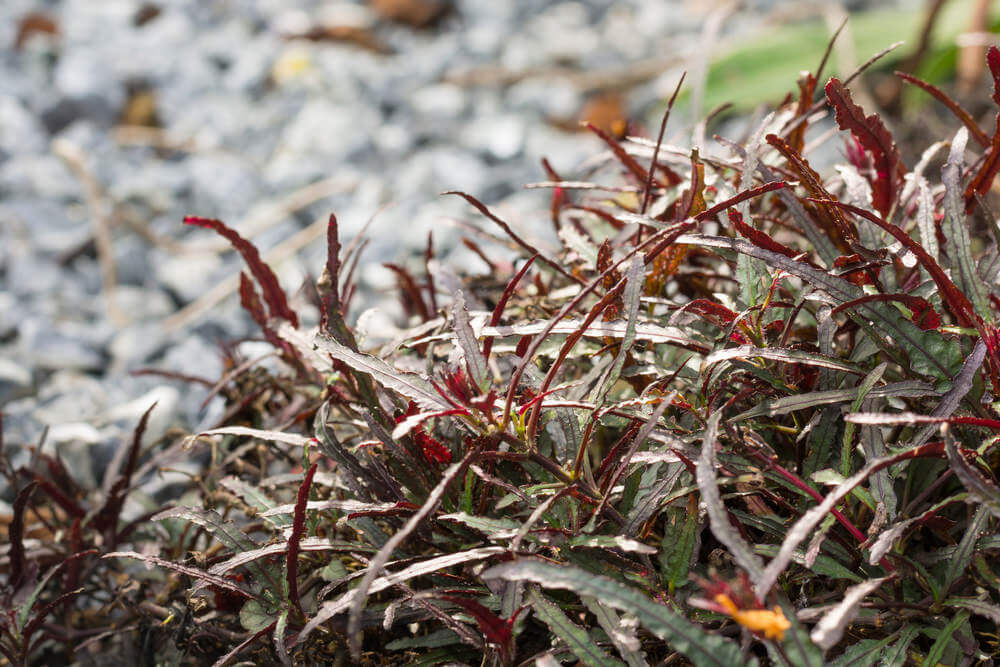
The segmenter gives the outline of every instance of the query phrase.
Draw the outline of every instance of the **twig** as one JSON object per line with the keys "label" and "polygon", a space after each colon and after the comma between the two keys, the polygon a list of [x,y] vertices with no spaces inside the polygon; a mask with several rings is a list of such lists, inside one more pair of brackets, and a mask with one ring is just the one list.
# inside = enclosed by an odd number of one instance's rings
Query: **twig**
{"label": "twig", "polygon": [[86,202],[93,231],[105,300],[105,306],[108,317],[116,326],[124,326],[129,320],[117,304],[116,295],[116,286],[117,280],[112,237],[110,229],[110,221],[105,209],[106,205],[101,187],[86,163],[86,158],[79,146],[64,138],[54,139],[51,145],[52,153],[61,158],[82,183]]}
{"label": "twig", "polygon": [[653,79],[683,61],[683,57],[679,55],[652,57],[625,66],[608,68],[594,71],[581,71],[575,68],[558,66],[546,66],[526,68],[517,70],[499,66],[484,66],[456,72],[449,72],[444,77],[445,82],[463,86],[507,86],[523,80],[539,78],[566,80],[580,91],[585,93],[608,89],[622,89],[631,87]]}

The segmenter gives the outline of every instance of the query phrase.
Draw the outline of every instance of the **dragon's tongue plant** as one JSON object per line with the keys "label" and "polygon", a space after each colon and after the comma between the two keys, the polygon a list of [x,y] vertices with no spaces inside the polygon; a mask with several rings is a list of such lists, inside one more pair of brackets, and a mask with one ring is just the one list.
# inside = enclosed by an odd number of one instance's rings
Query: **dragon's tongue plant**
{"label": "dragon's tongue plant", "polygon": [[[990,469],[998,460],[992,434],[1000,425],[991,397],[1000,391],[1000,344],[995,323],[1000,287],[1000,258],[986,199],[1000,166],[1000,114],[991,134],[936,87],[903,76],[945,102],[961,122],[938,178],[929,171],[934,152],[908,167],[880,116],[865,113],[836,77],[821,88],[817,74],[802,78],[799,99],[767,118],[744,146],[721,140],[731,157],[669,149],[659,141],[602,137],[610,149],[604,173],[611,185],[564,180],[546,163],[553,195],[548,211],[562,246],[557,252],[539,247],[469,194],[461,195],[526,255],[497,281],[501,263],[472,240],[467,244],[496,269],[491,279],[468,280],[445,304],[425,256],[425,273],[393,265],[414,328],[381,349],[366,348],[346,321],[358,251],[341,249],[335,217],[330,220],[327,262],[315,293],[321,314],[318,330],[306,330],[254,247],[219,221],[188,218],[227,237],[248,261],[240,298],[284,362],[285,377],[246,367],[232,377],[230,421],[199,437],[214,438],[212,466],[197,478],[205,493],[203,506],[173,507],[154,517],[179,542],[170,555],[117,551],[105,557],[138,559],[191,579],[189,619],[214,638],[219,665],[253,650],[259,660],[322,662],[349,657],[408,662],[444,660],[509,665],[550,657],[592,665],[669,663],[678,654],[693,665],[966,664],[997,653],[1000,584],[990,559],[999,548],[1000,493]],[[803,153],[808,126],[824,103],[842,132],[848,163],[824,181]],[[153,580],[144,580],[120,598],[125,606],[158,592]],[[1000,108],[1000,51],[992,48],[987,58]],[[166,625],[150,632],[162,642],[183,640],[183,630]],[[18,656],[17,625],[5,624],[2,644]]]}

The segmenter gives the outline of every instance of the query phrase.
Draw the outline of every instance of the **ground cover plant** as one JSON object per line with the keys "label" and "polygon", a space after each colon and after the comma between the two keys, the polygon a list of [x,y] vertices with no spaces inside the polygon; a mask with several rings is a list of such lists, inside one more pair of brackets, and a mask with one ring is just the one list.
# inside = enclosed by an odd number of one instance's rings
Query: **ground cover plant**
{"label": "ground cover plant", "polygon": [[[239,297],[275,350],[270,363],[235,358],[217,387],[231,406],[219,428],[175,442],[143,443],[143,423],[120,449],[99,490],[81,489],[57,458],[40,452],[22,469],[3,468],[15,495],[0,593],[0,652],[10,664],[50,663],[113,653],[156,664],[312,663],[677,665],[990,664],[1000,652],[1000,583],[994,561],[1000,546],[996,395],[1000,392],[1000,255],[989,193],[1000,164],[1000,113],[987,129],[938,89],[909,78],[955,112],[957,132],[929,146],[917,162],[907,165],[883,120],[856,104],[844,80],[823,80],[822,65],[742,142],[726,141],[730,158],[711,158],[655,140],[601,136],[610,150],[585,181],[565,181],[546,164],[552,207],[544,214],[563,246],[557,254],[537,248],[471,195],[460,193],[483,220],[482,232],[467,243],[492,266],[488,279],[432,271],[431,242],[422,268],[392,266],[411,328],[379,349],[362,349],[347,320],[362,243],[341,246],[335,216],[330,217],[327,261],[311,295],[322,317],[308,328],[252,245],[217,219],[186,219],[226,237],[247,261]],[[133,516],[122,514],[136,481],[173,456],[203,457],[206,465],[177,504]],[[835,119],[846,162],[824,181],[804,155],[807,127],[826,111]],[[988,52],[994,101],[1000,110],[1000,50]],[[521,253],[513,263],[493,243]]]}

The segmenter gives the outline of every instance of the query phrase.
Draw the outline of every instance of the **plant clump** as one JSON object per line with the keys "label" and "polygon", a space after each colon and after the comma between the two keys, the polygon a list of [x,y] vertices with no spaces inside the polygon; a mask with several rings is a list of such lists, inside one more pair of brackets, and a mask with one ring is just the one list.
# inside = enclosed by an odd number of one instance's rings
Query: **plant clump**
{"label": "plant clump", "polygon": [[[108,650],[130,637],[159,662],[402,663],[644,665],[990,664],[999,653],[1000,583],[993,559],[1000,548],[1000,488],[997,483],[1000,376],[1000,253],[987,198],[1000,165],[1000,125],[984,130],[949,97],[961,127],[908,166],[883,120],[861,108],[839,78],[820,86],[820,71],[800,80],[800,95],[766,117],[747,142],[726,142],[730,157],[712,157],[639,138],[617,139],[594,127],[610,151],[588,181],[565,181],[547,164],[550,218],[562,246],[558,252],[539,249],[473,196],[460,193],[521,256],[512,264],[467,241],[492,266],[494,280],[466,280],[444,304],[432,270],[393,266],[411,327],[378,349],[362,349],[347,317],[360,245],[343,248],[331,215],[327,259],[313,296],[322,318],[308,329],[253,246],[219,220],[187,218],[226,237],[247,260],[239,297],[281,360],[275,367],[237,363],[220,385],[231,406],[220,426],[182,443],[210,451],[194,498],[126,522],[121,510],[134,480],[157,464],[153,447],[142,448],[142,424],[117,457],[100,494],[80,491],[57,459],[40,454],[30,467],[5,472],[17,492],[0,597],[0,650],[10,663]],[[823,108],[833,114],[848,161],[824,181],[803,153],[807,128]],[[987,55],[1000,108],[1000,50]],[[41,546],[28,535],[31,526],[48,528],[54,538]]]}

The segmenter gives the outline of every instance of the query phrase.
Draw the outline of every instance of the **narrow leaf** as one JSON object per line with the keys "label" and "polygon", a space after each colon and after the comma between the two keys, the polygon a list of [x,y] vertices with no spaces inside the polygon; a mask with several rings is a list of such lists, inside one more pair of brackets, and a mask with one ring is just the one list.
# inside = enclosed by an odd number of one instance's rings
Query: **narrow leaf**
{"label": "narrow leaf", "polygon": [[[917,187],[917,205],[916,218],[920,241],[934,261],[940,261],[937,237],[937,228],[934,218],[934,200],[926,180],[920,175]],[[927,269],[922,269],[925,273]]]}
{"label": "narrow leaf", "polygon": [[[503,292],[494,309],[489,322],[490,326],[494,327],[498,325],[502,316],[507,303],[514,293],[515,289],[521,280],[526,274],[538,256],[531,255],[511,280],[507,284]],[[493,337],[488,337],[485,341],[483,347],[483,356],[487,359],[489,359],[493,343]]]}
{"label": "narrow leaf", "polygon": [[[444,555],[416,563],[397,572],[389,573],[372,581],[366,593],[372,595],[414,578],[427,575],[452,566],[475,562],[506,552],[506,547],[495,546],[493,547],[483,547]],[[301,642],[316,628],[335,616],[348,610],[357,596],[357,589],[352,589],[335,600],[324,602],[316,614],[306,625],[298,635],[296,642]]]}
{"label": "narrow leaf", "polygon": [[[938,405],[931,413],[931,417],[950,417],[973,387],[975,376],[984,362],[987,350],[985,342],[980,338],[976,343],[971,354],[966,358],[959,373],[953,378],[951,389],[942,398]],[[932,437],[936,430],[935,425],[928,425],[913,441],[910,446],[919,446],[925,443]]]}
{"label": "narrow leaf", "polygon": [[756,659],[746,660],[737,644],[731,640],[707,632],[700,627],[691,623],[667,607],[653,601],[640,591],[606,577],[594,574],[574,566],[560,566],[538,560],[522,559],[491,568],[480,575],[485,579],[502,579],[510,581],[531,581],[544,587],[570,590],[579,595],[595,597],[607,606],[636,615],[644,626],[690,660],[696,666],[738,667],[756,665]]}
{"label": "narrow leaf", "polygon": [[536,616],[546,624],[553,633],[563,641],[574,655],[585,665],[592,667],[606,667],[624,665],[620,661],[613,659],[597,646],[585,630],[568,619],[559,606],[549,601],[536,590],[532,589],[528,593],[527,597],[535,611]]}
{"label": "narrow leaf", "polygon": [[[305,531],[306,507],[313,478],[319,464],[313,463],[306,473],[298,491],[291,533],[288,539],[288,549],[286,561],[286,578],[288,589],[289,599],[299,612],[303,613],[298,590],[298,556],[300,548],[300,541]],[[279,622],[279,627],[283,626]]]}
{"label": "narrow leaf", "polygon": [[285,640],[285,636],[288,622],[289,611],[287,608],[282,610],[275,624],[273,638],[276,652],[283,667],[292,667],[292,661],[289,655]]}
{"label": "narrow leaf", "polygon": [[885,667],[903,667],[908,658],[908,650],[910,645],[919,634],[920,628],[915,624],[911,624],[904,627],[901,633],[899,640],[890,648],[886,650],[882,664]]}
{"label": "narrow leaf", "polygon": [[466,308],[463,292],[460,290],[456,293],[453,308],[453,319],[455,335],[462,350],[468,369],[471,378],[480,392],[484,393],[489,389],[490,377],[486,362],[469,322],[469,314]]}
{"label": "narrow leaf", "polygon": [[[271,544],[252,550],[239,553],[226,560],[211,566],[208,571],[212,574],[221,575],[260,559],[271,556],[287,554],[288,545],[283,542]],[[311,552],[334,551],[347,552],[354,551],[359,552],[374,551],[374,549],[352,542],[331,543],[328,539],[319,537],[300,538],[299,545],[300,552]]]}
{"label": "narrow leaf", "polygon": [[718,428],[723,412],[719,409],[710,417],[704,433],[701,451],[696,470],[697,483],[708,514],[710,527],[713,535],[729,550],[737,564],[756,582],[763,576],[763,565],[750,546],[730,523],[729,516],[723,503],[718,487],[716,473],[718,466],[715,451]]}
{"label": "narrow leaf", "polygon": [[990,138],[981,130],[973,117],[956,101],[941,89],[910,74],[899,71],[893,73],[906,82],[916,86],[929,93],[948,108],[962,123],[980,145],[985,148],[990,145]]}
{"label": "narrow leaf", "polygon": [[[591,323],[582,329],[583,322],[571,318],[554,325],[548,332],[549,334],[566,335],[582,330],[582,335],[589,337],[601,337],[624,338],[629,328],[629,323],[623,320],[597,321]],[[702,351],[707,351],[704,345],[685,335],[681,329],[674,327],[664,327],[651,323],[641,321],[634,324],[635,339],[655,343],[669,343]],[[489,337],[530,336],[546,330],[548,322],[544,321],[533,322],[482,328],[482,335]]]}
{"label": "narrow leaf", "polygon": [[[762,401],[756,406],[727,420],[736,423],[752,417],[763,416],[777,416],[821,405],[835,404],[850,401],[858,396],[858,388],[812,392]],[[904,381],[873,388],[867,394],[873,397],[887,397],[916,398],[930,396],[938,394],[930,385],[917,381]]]}
{"label": "narrow leaf", "polygon": [[217,428],[201,432],[197,436],[230,435],[245,436],[267,441],[284,443],[300,447],[304,446],[310,442],[311,438],[302,435],[272,430],[265,430],[239,426],[230,426]]}
{"label": "narrow leaf", "polygon": [[583,596],[582,600],[587,607],[594,615],[601,627],[611,639],[618,651],[629,667],[646,667],[648,664],[642,651],[640,641],[635,635],[635,626],[626,619],[619,618],[616,613],[597,599],[589,596]]}
{"label": "narrow leaf", "polygon": [[[981,166],[970,182],[965,191],[965,214],[971,213],[974,207],[976,194],[983,196],[989,191],[995,177],[1000,170],[1000,111],[996,117],[996,128],[992,137],[989,151]],[[994,84],[993,100],[1000,107],[1000,50],[995,46],[991,46],[987,53],[987,61]]]}
{"label": "narrow leaf", "polygon": [[399,372],[377,357],[353,351],[318,332],[314,339],[314,345],[320,350],[343,362],[354,369],[367,374],[384,386],[415,402],[423,408],[431,410],[448,409],[452,407],[438,394],[427,380],[416,374]]}
{"label": "narrow leaf", "polygon": [[[992,311],[986,297],[987,289],[976,270],[976,263],[972,255],[967,214],[969,208],[963,208],[961,197],[961,175],[964,158],[964,152],[968,137],[968,131],[963,127],[958,132],[954,138],[947,162],[942,168],[942,181],[945,186],[944,206],[945,210],[945,218],[942,224],[942,230],[947,240],[947,252],[950,262],[951,272],[959,289],[969,298],[976,313],[981,317],[992,320]],[[1000,149],[1000,142],[992,148],[991,157]],[[996,166],[1000,169],[1000,159]],[[973,183],[968,187],[973,188]]]}
{"label": "narrow leaf", "polygon": [[142,561],[146,563],[174,571],[190,577],[198,581],[203,581],[215,586],[238,594],[244,597],[256,599],[255,595],[241,588],[233,581],[224,577],[213,575],[206,571],[197,568],[168,561],[151,555],[141,554],[134,552],[112,552],[102,555],[102,559],[115,558],[129,558]]}
{"label": "narrow leaf", "polygon": [[601,535],[592,536],[588,535],[581,535],[567,540],[567,545],[571,547],[586,547],[604,549],[620,549],[621,551],[651,555],[659,552],[656,548],[634,539],[623,536]]}
{"label": "narrow leaf", "polygon": [[853,373],[859,375],[864,374],[857,366],[834,358],[829,358],[822,355],[795,350],[787,349],[759,348],[749,345],[715,351],[705,358],[703,362],[703,368],[724,360],[734,359],[761,358],[777,361],[821,367]]}
{"label": "narrow leaf", "polygon": [[947,456],[951,469],[969,492],[971,498],[979,502],[995,517],[1000,518],[1000,487],[989,480],[980,472],[966,461],[963,455],[958,452],[953,438],[947,425],[941,425],[945,436],[945,447]]}
{"label": "narrow leaf", "polygon": [[825,650],[830,649],[839,642],[844,633],[858,613],[860,604],[868,594],[876,589],[888,579],[884,577],[867,581],[853,586],[846,591],[842,600],[823,616],[810,635],[813,642]]}
{"label": "narrow leaf", "polygon": [[13,504],[13,516],[7,530],[10,547],[9,551],[10,567],[8,583],[15,591],[22,582],[25,562],[24,541],[25,515],[28,503],[38,484],[34,481],[29,483],[20,489]]}
{"label": "narrow leaf", "polygon": [[702,521],[694,494],[690,494],[686,508],[673,511],[673,522],[665,526],[659,557],[662,579],[667,586],[668,592],[672,594],[687,580],[694,553],[700,540]]}
{"label": "narrow leaf", "polygon": [[975,551],[976,545],[981,533],[988,525],[990,510],[988,506],[980,506],[969,522],[964,535],[956,548],[954,556],[949,560],[944,580],[941,585],[942,592],[946,595],[954,582],[964,573],[972,559]]}
{"label": "narrow leaf", "polygon": [[[400,530],[389,539],[371,560],[359,585],[353,592],[354,596],[351,602],[348,626],[348,634],[352,655],[356,659],[360,656],[361,642],[361,613],[373,583],[393,553],[427,516],[437,509],[439,503],[453,480],[463,473],[466,467],[479,452],[477,448],[468,452],[461,461],[450,465],[444,472],[438,484],[428,496],[421,507],[404,525]],[[314,627],[313,623],[319,615],[305,627]],[[306,634],[304,629],[300,637]]]}
{"label": "narrow leaf", "polygon": [[591,394],[591,401],[603,403],[609,391],[618,380],[627,357],[636,339],[636,328],[639,318],[640,299],[644,282],[643,272],[644,268],[643,262],[639,257],[635,257],[629,266],[626,277],[626,286],[624,291],[623,300],[626,327],[621,344],[612,365]]}
{"label": "narrow leaf", "polygon": [[497,518],[475,515],[460,512],[437,516],[436,521],[453,521],[469,527],[485,534],[491,539],[508,539],[514,536],[521,526],[520,522],[506,518]]}
{"label": "narrow leaf", "polygon": [[317,412],[313,424],[319,448],[324,454],[337,463],[342,470],[339,476],[357,497],[365,501],[371,501],[373,497],[388,498],[388,491],[372,473],[360,463],[357,458],[340,443],[332,429],[327,426],[328,404],[324,403]]}
{"label": "narrow leaf", "polygon": [[939,665],[940,661],[952,640],[954,634],[958,631],[960,627],[968,622],[969,613],[965,610],[955,615],[938,633],[934,643],[921,664],[932,665]]}
{"label": "narrow leaf", "polygon": [[221,220],[191,216],[184,218],[184,223],[211,229],[228,240],[243,257],[252,273],[261,287],[272,318],[276,317],[286,320],[294,326],[298,327],[298,320],[296,314],[289,308],[285,293],[280,286],[274,273],[261,257],[255,245],[227,226]]}
{"label": "narrow leaf", "polygon": [[850,131],[872,157],[875,165],[876,177],[873,186],[873,205],[883,216],[887,215],[896,201],[899,181],[904,170],[896,145],[891,134],[876,113],[866,117],[864,111],[854,102],[848,89],[836,78],[831,78],[825,88],[827,99],[836,112],[836,120],[840,129]]}

